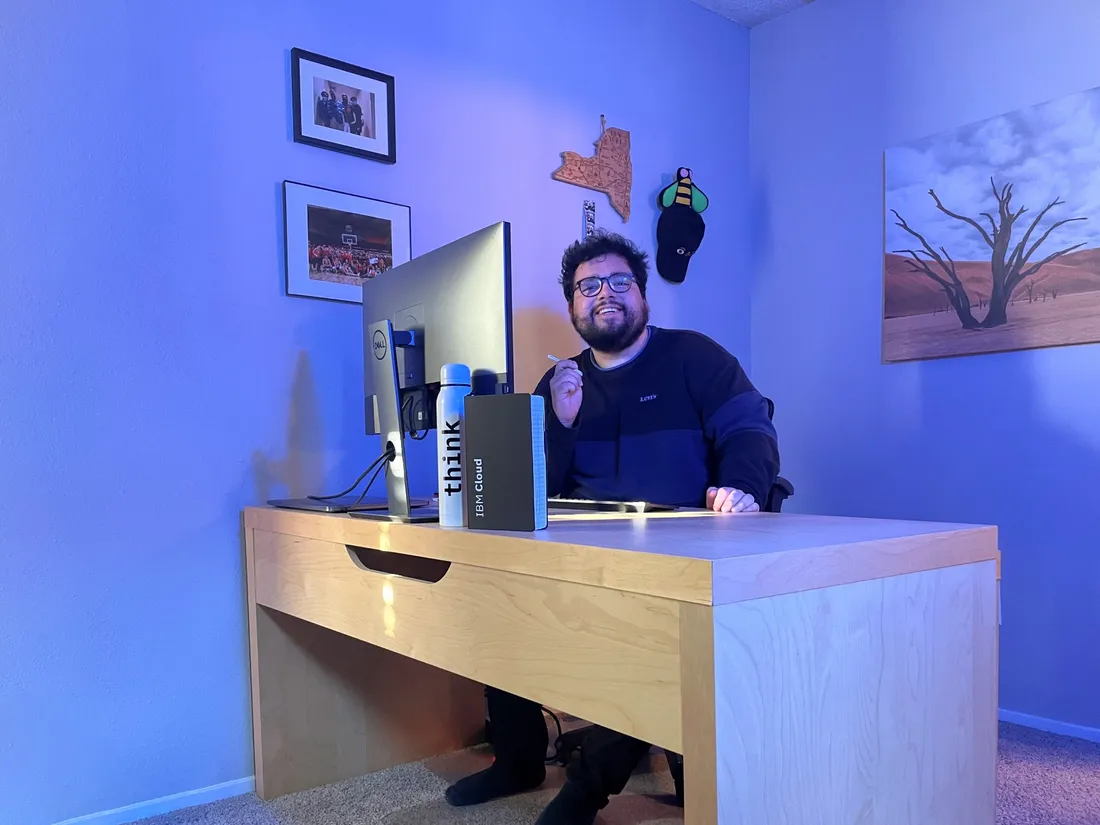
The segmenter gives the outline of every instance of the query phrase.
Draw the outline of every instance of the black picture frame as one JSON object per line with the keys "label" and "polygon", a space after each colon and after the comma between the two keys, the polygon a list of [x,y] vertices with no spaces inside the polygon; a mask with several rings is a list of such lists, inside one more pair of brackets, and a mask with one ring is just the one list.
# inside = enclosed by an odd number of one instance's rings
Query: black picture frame
{"label": "black picture frame", "polygon": [[[387,74],[299,48],[292,48],[291,54],[292,102],[295,142],[335,151],[388,164],[395,164],[397,160],[395,98],[395,77]],[[343,118],[344,95],[351,99],[361,96],[359,123],[359,132]],[[341,95],[336,112],[322,124],[321,92]]]}
{"label": "black picture frame", "polygon": [[[411,206],[292,180],[282,182],[283,198],[285,294],[291,297],[301,297],[362,304],[364,287],[374,277],[387,277],[387,271],[412,259]],[[375,263],[371,255],[379,252],[384,266],[381,272],[360,277],[328,268],[314,269],[310,261],[320,264],[324,259],[324,252],[319,252],[316,260],[312,254],[311,237],[317,227],[331,227],[335,221],[336,230],[346,221],[352,225],[345,229],[350,233],[370,231],[369,225],[383,224],[386,235],[383,249],[354,255],[369,266]],[[362,237],[346,238],[332,234],[332,241],[319,241],[334,247],[347,247],[347,253],[362,246]]]}

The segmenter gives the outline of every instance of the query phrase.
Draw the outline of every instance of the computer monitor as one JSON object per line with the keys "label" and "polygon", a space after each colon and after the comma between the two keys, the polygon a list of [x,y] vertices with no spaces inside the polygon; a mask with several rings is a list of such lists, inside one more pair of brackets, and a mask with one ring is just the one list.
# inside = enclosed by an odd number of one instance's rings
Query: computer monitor
{"label": "computer monitor", "polygon": [[383,449],[391,454],[385,473],[388,508],[353,511],[352,515],[362,518],[410,522],[438,520],[436,507],[411,507],[404,445],[407,431],[422,433],[435,429],[435,403],[443,364],[462,363],[470,367],[474,394],[511,393],[514,387],[511,305],[510,223],[500,221],[397,266],[363,283],[364,411],[367,432],[380,435]]}

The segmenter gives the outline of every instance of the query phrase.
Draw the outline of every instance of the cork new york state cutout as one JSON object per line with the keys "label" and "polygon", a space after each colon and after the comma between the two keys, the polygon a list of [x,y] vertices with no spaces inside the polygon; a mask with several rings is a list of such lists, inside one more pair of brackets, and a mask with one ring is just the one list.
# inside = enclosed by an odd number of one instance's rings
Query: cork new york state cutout
{"label": "cork new york state cutout", "polygon": [[611,205],[626,223],[630,214],[630,196],[632,181],[632,167],[630,157],[630,136],[628,131],[613,127],[607,129],[605,117],[601,115],[601,136],[595,143],[596,151],[593,157],[585,157],[576,152],[562,151],[562,164],[552,175],[553,179],[608,194]]}

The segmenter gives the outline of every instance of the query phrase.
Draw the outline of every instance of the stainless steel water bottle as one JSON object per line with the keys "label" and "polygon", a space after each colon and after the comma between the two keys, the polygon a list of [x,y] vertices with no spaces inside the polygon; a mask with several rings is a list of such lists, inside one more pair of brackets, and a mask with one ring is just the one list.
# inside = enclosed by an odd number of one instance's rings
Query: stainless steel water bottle
{"label": "stainless steel water bottle", "polygon": [[439,522],[442,527],[465,527],[465,510],[463,498],[463,442],[464,400],[471,390],[471,373],[469,367],[463,364],[447,364],[442,367],[440,377],[441,385],[436,404]]}

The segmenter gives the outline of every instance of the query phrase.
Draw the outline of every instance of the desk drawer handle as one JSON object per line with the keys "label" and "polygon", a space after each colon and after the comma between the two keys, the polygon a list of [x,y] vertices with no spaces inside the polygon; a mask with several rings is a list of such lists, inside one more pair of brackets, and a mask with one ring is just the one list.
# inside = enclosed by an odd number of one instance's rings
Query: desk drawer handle
{"label": "desk drawer handle", "polygon": [[428,583],[437,583],[442,580],[449,570],[451,562],[350,545],[346,545],[349,555],[360,569],[378,573],[395,575]]}

